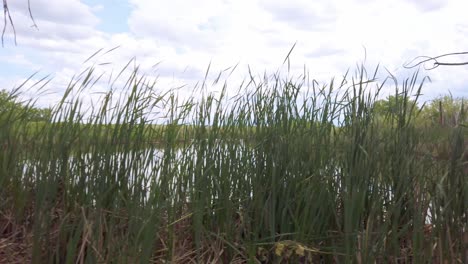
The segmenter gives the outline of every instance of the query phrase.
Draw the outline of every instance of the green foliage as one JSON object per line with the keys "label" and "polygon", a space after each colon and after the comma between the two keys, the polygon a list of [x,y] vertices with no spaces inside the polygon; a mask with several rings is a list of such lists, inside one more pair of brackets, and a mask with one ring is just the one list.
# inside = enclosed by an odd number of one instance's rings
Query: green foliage
{"label": "green foliage", "polygon": [[385,99],[379,100],[375,102],[374,107],[374,112],[377,114],[386,115],[393,114],[395,115],[399,113],[402,109],[407,108],[407,112],[415,103],[415,101],[411,100],[408,96],[400,95],[394,96],[396,95],[390,95]]}
{"label": "green foliage", "polygon": [[[375,93],[367,86],[376,84],[369,80],[361,68],[349,88],[344,87],[351,81],[334,82],[320,88],[302,78],[297,82],[290,80],[281,81],[276,73],[269,81],[254,80],[231,98],[226,96],[227,85],[218,94],[204,94],[199,98],[178,99],[176,90],[161,94],[134,71],[121,89],[127,93],[118,98],[112,90],[102,96],[100,103],[86,112],[78,96],[69,96],[75,91],[85,92],[96,81],[91,68],[86,78],[71,82],[49,121],[33,122],[24,114],[10,127],[10,120],[0,119],[0,222],[7,226],[2,234],[7,246],[23,239],[33,263],[215,263],[274,261],[296,263],[301,261],[333,263],[460,262],[467,247],[461,239],[467,230],[468,192],[463,127],[450,128],[436,144],[430,140],[432,130],[419,127],[413,116],[415,104],[407,98],[421,93],[414,82],[404,80],[397,97],[375,103],[379,89]],[[154,125],[158,117],[166,121],[163,126]],[[384,115],[389,125],[374,117]],[[426,226],[433,230],[426,235]]]}
{"label": "green foliage", "polygon": [[435,126],[444,126],[455,127],[459,125],[464,125],[468,124],[468,117],[467,113],[468,103],[468,98],[454,98],[450,95],[445,95],[435,99],[431,101],[423,108],[421,117],[424,125]]}
{"label": "green foliage", "polygon": [[14,102],[14,98],[13,95],[4,90],[0,90],[0,112],[5,112],[10,111],[18,106],[18,104]]}
{"label": "green foliage", "polygon": [[0,116],[4,117],[9,116],[9,118],[15,117],[19,117],[26,121],[32,121],[36,122],[41,121],[47,121],[51,119],[52,113],[52,109],[48,108],[38,108],[33,105],[31,101],[21,102],[18,101],[18,94],[14,92],[10,92],[10,93],[5,90],[0,90]]}
{"label": "green foliage", "polygon": [[402,117],[406,119],[413,119],[417,117],[419,112],[419,109],[415,100],[411,100],[408,94],[402,93],[404,94],[390,95],[385,99],[379,100],[375,102],[373,108],[373,112],[377,120],[383,121],[384,124],[388,125],[396,123],[397,119]]}

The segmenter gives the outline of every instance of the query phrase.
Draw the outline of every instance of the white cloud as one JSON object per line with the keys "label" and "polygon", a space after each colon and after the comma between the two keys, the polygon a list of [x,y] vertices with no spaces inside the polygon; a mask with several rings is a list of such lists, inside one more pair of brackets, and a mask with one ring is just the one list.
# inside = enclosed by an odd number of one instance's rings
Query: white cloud
{"label": "white cloud", "polygon": [[[91,7],[78,0],[35,0],[30,2],[31,12],[33,13],[33,17],[38,21],[50,21],[57,24],[78,25],[88,25],[93,26],[99,23],[99,19],[92,12],[94,7]],[[15,13],[17,12],[29,16],[28,5],[28,1],[24,0],[20,1],[16,0],[17,1],[8,1],[10,11]]]}
{"label": "white cloud", "polygon": [[409,0],[409,2],[410,2],[416,6],[419,9],[423,11],[435,11],[441,8],[447,4],[449,2],[446,0]]}
{"label": "white cloud", "polygon": [[24,54],[8,54],[8,55],[0,57],[1,60],[9,64],[15,64],[19,66],[23,66],[33,68],[37,68],[40,66],[36,64],[31,62],[32,61],[28,60]]}
{"label": "white cloud", "polygon": [[[461,0],[443,1],[420,1],[416,0],[374,1],[349,0],[345,1],[314,1],[298,0],[287,2],[283,1],[247,0],[156,1],[150,0],[130,0],[131,11],[128,20],[130,32],[114,34],[99,31],[95,28],[101,19],[95,15],[103,6],[97,0],[95,6],[88,6],[78,0],[54,1],[37,0],[32,2],[33,13],[40,27],[38,32],[29,27],[31,23],[25,5],[26,1],[10,1],[17,29],[19,46],[28,48],[30,53],[34,52],[40,61],[16,52],[14,47],[7,47],[13,54],[7,58],[17,58],[9,62],[24,65],[42,65],[43,71],[50,71],[60,78],[62,83],[74,73],[85,67],[82,62],[100,48],[108,49],[120,45],[120,49],[106,55],[98,56],[89,63],[111,62],[113,64],[101,68],[117,71],[134,56],[144,72],[159,77],[162,86],[186,84],[192,85],[203,78],[209,62],[214,76],[222,69],[241,63],[234,78],[237,82],[246,72],[246,64],[250,65],[255,74],[272,73],[279,68],[292,45],[297,42],[291,57],[291,69],[298,74],[302,74],[304,63],[313,77],[327,83],[332,76],[340,76],[347,70],[364,59],[364,47],[370,72],[378,62],[397,76],[408,76],[413,72],[403,68],[404,63],[419,55],[433,56],[449,52],[466,50],[468,42],[466,15],[468,4]],[[426,94],[436,94],[449,86],[462,95],[461,87],[468,81],[466,67],[441,68],[429,72],[434,82],[426,87]],[[160,61],[156,71],[152,66]]]}
{"label": "white cloud", "polygon": [[300,30],[309,31],[322,31],[333,30],[334,22],[338,19],[337,5],[330,1],[313,1],[301,0],[286,2],[288,1],[274,0],[260,0],[260,7],[272,14],[273,20],[289,24],[290,26]]}

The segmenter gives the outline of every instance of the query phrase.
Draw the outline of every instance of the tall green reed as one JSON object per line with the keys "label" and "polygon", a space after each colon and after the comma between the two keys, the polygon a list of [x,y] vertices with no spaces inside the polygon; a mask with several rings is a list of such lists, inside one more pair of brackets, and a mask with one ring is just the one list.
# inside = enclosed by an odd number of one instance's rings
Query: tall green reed
{"label": "tall green reed", "polygon": [[[467,181],[463,169],[464,128],[458,127],[446,141],[451,151],[445,161],[417,154],[432,131],[416,127],[414,120],[418,110],[416,104],[423,82],[416,73],[400,85],[395,78],[377,80],[378,67],[370,77],[362,65],[355,74],[323,86],[304,75],[297,79],[283,78],[277,74],[259,80],[253,76],[239,89],[239,94],[229,97],[230,88],[225,82],[218,94],[207,92],[207,76],[199,88],[203,95],[198,97],[181,98],[174,89],[163,93],[157,90],[156,84],[127,65],[118,76],[130,72],[122,87],[115,88],[115,81],[97,104],[86,105],[80,95],[87,93],[100,79],[91,68],[70,82],[61,100],[55,107],[51,119],[31,131],[29,122],[16,113],[1,113],[1,166],[0,193],[8,199],[0,207],[2,213],[15,215],[9,224],[25,227],[24,241],[31,235],[31,257],[34,263],[51,262],[69,263],[79,261],[88,263],[105,262],[134,263],[161,260],[176,262],[228,262],[238,258],[258,262],[260,249],[267,249],[268,258],[294,258],[276,250],[283,241],[291,241],[308,249],[294,253],[313,262],[322,258],[327,262],[350,263],[393,262],[404,259],[423,264],[432,259],[461,260],[467,248],[461,238],[466,233]],[[388,112],[383,120],[373,107],[385,85],[393,85],[397,100],[396,111]],[[427,224],[434,226],[429,236],[423,232]],[[414,94],[416,102],[405,100]]]}

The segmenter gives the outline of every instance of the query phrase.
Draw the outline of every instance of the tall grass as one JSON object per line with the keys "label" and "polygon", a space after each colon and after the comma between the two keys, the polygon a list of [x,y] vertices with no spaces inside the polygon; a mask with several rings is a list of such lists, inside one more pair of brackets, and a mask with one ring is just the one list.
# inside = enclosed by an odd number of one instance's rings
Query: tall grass
{"label": "tall grass", "polygon": [[[417,101],[424,81],[416,72],[409,80],[390,79],[385,82],[367,74],[364,67],[359,67],[354,76],[345,76],[342,81],[321,85],[305,76],[295,79],[275,75],[260,81],[253,76],[237,95],[228,97],[229,88],[226,83],[220,93],[182,99],[175,91],[159,93],[155,85],[134,71],[121,89],[126,92],[119,97],[112,86],[99,103],[88,109],[79,96],[98,80],[92,69],[80,79],[70,81],[62,99],[55,107],[50,121],[33,126],[19,113],[0,113],[0,221],[0,260],[39,263],[273,263],[280,261],[295,263],[419,263],[467,262],[468,178],[463,170],[467,159],[464,127],[453,128],[441,141],[447,151],[436,157],[429,150],[433,145],[430,129],[419,129],[413,120],[416,105],[406,105],[408,96]],[[392,85],[401,102],[397,100],[397,111],[378,118],[373,106],[384,85]],[[24,87],[20,87],[11,96],[17,96]],[[164,126],[154,125],[164,119]]]}

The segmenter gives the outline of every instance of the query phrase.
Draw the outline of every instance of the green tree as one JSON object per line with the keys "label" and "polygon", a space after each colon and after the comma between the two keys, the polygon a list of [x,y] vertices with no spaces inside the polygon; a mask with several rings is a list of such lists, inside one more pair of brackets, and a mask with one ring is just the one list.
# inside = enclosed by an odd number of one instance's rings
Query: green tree
{"label": "green tree", "polygon": [[468,124],[468,115],[466,114],[466,110],[468,106],[468,99],[463,97],[455,98],[450,95],[446,95],[437,98],[433,100],[423,108],[421,116],[424,124],[433,126],[436,125],[452,127],[455,127],[459,125],[464,125]]}
{"label": "green tree", "polygon": [[375,115],[378,119],[385,120],[389,120],[389,118],[396,118],[407,117],[412,116],[410,117],[414,118],[418,112],[419,108],[414,100],[410,100],[409,96],[405,95],[389,95],[386,99],[382,99],[375,102],[373,110]]}
{"label": "green tree", "polygon": [[28,103],[18,102],[18,96],[13,92],[8,92],[5,90],[0,90],[0,118],[6,118],[10,119],[13,117],[20,117],[28,121],[49,121],[53,111],[49,108],[40,108],[36,107],[32,104]]}
{"label": "green tree", "polygon": [[5,113],[10,111],[17,107],[17,103],[15,103],[15,99],[13,94],[9,93],[8,92],[4,90],[0,90],[0,111],[1,113]]}

